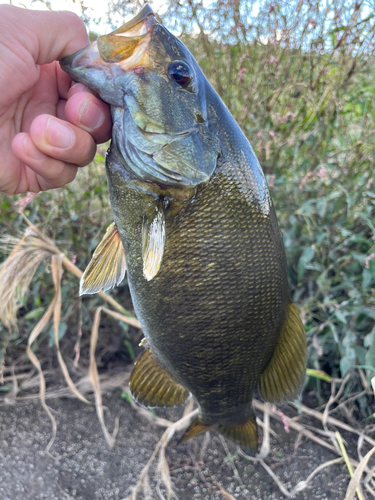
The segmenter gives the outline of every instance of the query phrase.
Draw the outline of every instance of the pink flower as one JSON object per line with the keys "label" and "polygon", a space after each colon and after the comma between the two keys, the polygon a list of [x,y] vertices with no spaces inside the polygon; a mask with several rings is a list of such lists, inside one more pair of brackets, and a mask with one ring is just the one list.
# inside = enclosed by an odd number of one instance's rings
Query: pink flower
{"label": "pink flower", "polygon": [[288,112],[284,117],[280,117],[280,122],[286,122],[295,117],[296,116],[295,113],[291,112]]}
{"label": "pink flower", "polygon": [[326,177],[326,168],[323,164],[320,168],[319,172],[315,175],[318,175],[316,176],[322,179]]}
{"label": "pink flower", "polygon": [[284,413],[276,408],[277,407],[273,405],[272,407],[272,411],[275,413],[278,413],[283,423],[285,432],[288,433],[290,432],[289,424],[288,423],[287,418]]}
{"label": "pink flower", "polygon": [[306,176],[303,177],[300,183],[299,187],[300,191],[306,183],[313,174],[311,173],[313,172],[309,172]]}
{"label": "pink flower", "polygon": [[274,182],[276,178],[276,175],[271,175],[268,180],[268,186],[272,188],[273,186],[274,188]]}
{"label": "pink flower", "polygon": [[238,75],[241,81],[245,80],[244,79],[243,75],[246,71],[246,68],[241,68],[238,73]]}
{"label": "pink flower", "polygon": [[323,350],[319,343],[318,344],[317,338],[315,333],[312,339],[313,341],[313,345],[317,352],[319,356],[322,356],[323,354]]}
{"label": "pink flower", "polygon": [[272,56],[268,59],[264,59],[263,62],[264,63],[274,64],[278,64],[279,62],[279,61],[276,57]]}
{"label": "pink flower", "polygon": [[313,29],[317,26],[317,22],[314,19],[310,18],[307,21],[308,24],[311,24]]}
{"label": "pink flower", "polygon": [[366,257],[365,262],[365,268],[368,269],[370,268],[370,262],[374,257],[375,259],[375,253],[374,253],[370,254],[370,255]]}

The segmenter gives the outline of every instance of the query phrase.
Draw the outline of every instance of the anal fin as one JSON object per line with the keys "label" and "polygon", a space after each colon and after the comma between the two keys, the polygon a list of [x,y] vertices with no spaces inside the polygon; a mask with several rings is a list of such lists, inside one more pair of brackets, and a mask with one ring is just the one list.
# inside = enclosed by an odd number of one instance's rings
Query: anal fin
{"label": "anal fin", "polygon": [[105,291],[112,288],[120,283],[125,276],[126,268],[125,254],[122,242],[115,223],[112,223],[107,229],[105,235],[97,247],[93,255],[91,260],[81,278],[80,283],[80,295],[87,294],[93,294],[102,290]]}
{"label": "anal fin", "polygon": [[178,383],[156,362],[151,353],[150,349],[146,349],[136,363],[132,372],[130,379],[130,388],[133,398],[140,404],[146,407],[171,407],[180,405],[186,402],[190,396],[190,392]]}
{"label": "anal fin", "polygon": [[272,402],[283,402],[293,400],[298,396],[304,381],[306,370],[307,353],[305,331],[296,306],[290,301],[278,344],[271,360],[264,372],[260,375],[259,384],[259,391],[261,396],[265,401]]}

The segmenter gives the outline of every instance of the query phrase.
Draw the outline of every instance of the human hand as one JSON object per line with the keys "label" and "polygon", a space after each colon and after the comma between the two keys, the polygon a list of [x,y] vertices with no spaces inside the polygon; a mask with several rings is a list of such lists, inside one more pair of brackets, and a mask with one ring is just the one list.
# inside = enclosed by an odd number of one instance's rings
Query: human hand
{"label": "human hand", "polygon": [[82,20],[71,12],[32,11],[7,5],[0,5],[0,191],[11,195],[28,191],[35,192],[63,186],[74,179],[78,167],[86,165],[93,159],[96,151],[96,143],[106,142],[111,136],[111,120],[108,106],[92,94],[81,84],[71,85],[72,81],[60,68],[58,60],[88,45],[89,41]]}

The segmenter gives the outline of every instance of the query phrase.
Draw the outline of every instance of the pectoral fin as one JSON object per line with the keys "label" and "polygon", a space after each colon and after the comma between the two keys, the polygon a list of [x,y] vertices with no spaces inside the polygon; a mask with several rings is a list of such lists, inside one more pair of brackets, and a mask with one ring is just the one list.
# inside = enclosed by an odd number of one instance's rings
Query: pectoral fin
{"label": "pectoral fin", "polygon": [[162,209],[157,209],[156,214],[150,226],[145,219],[143,223],[142,235],[143,269],[143,276],[149,281],[153,279],[157,274],[160,268],[164,253],[166,234],[166,227],[164,214]]}
{"label": "pectoral fin", "polygon": [[189,391],[178,383],[156,362],[151,353],[150,349],[146,349],[139,359],[135,364],[133,371],[130,378],[130,389],[133,397],[137,402],[146,407],[172,407],[180,405],[184,403],[189,399],[190,395]]}
{"label": "pectoral fin", "polygon": [[296,306],[290,302],[278,344],[270,363],[260,377],[259,384],[259,391],[261,396],[265,401],[272,402],[283,402],[292,400],[296,398],[300,391],[305,377],[307,356],[305,331]]}
{"label": "pectoral fin", "polygon": [[124,278],[126,270],[126,266],[125,255],[123,245],[115,223],[112,223],[107,229],[104,237],[96,249],[90,262],[80,280],[80,295],[87,294],[93,294],[102,290],[105,291],[112,288],[120,283]]}

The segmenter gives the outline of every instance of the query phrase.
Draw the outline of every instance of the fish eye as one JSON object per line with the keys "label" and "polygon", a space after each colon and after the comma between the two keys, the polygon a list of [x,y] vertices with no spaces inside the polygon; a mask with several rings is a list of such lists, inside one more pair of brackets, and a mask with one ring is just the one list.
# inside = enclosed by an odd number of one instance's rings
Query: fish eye
{"label": "fish eye", "polygon": [[179,61],[173,61],[168,68],[168,74],[170,78],[182,87],[188,86],[191,82],[193,78],[191,70],[189,66],[185,62]]}

